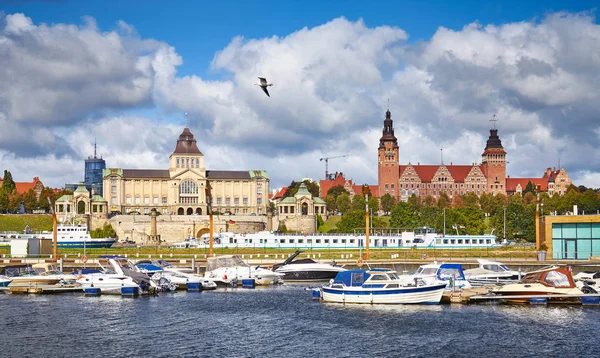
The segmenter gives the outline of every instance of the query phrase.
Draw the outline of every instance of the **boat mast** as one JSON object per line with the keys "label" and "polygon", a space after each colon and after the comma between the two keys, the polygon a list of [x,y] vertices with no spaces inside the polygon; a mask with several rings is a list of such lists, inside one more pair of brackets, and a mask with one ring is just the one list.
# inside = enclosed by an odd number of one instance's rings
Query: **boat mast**
{"label": "boat mast", "polygon": [[365,260],[369,260],[369,217],[368,198],[368,194],[365,193],[365,201],[366,211],[365,209],[366,215],[366,226],[365,230],[366,236],[366,247]]}
{"label": "boat mast", "polygon": [[53,224],[53,260],[54,262],[58,262],[57,255],[57,219],[55,211],[51,201],[49,197],[47,197],[47,198],[50,208],[52,214]]}

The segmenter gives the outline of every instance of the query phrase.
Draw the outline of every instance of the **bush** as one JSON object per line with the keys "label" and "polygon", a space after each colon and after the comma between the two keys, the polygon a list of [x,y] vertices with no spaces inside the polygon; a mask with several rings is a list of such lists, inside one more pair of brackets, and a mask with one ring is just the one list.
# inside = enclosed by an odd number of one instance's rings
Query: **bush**
{"label": "bush", "polygon": [[288,231],[286,226],[285,223],[282,222],[279,226],[279,231],[283,233],[287,233]]}

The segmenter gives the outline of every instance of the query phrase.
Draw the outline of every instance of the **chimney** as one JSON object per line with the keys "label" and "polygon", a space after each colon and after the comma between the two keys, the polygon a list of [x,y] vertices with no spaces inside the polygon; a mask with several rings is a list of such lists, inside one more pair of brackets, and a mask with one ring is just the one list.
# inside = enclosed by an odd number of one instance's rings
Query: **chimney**
{"label": "chimney", "polygon": [[578,208],[576,204],[574,204],[573,207],[573,215],[578,215]]}

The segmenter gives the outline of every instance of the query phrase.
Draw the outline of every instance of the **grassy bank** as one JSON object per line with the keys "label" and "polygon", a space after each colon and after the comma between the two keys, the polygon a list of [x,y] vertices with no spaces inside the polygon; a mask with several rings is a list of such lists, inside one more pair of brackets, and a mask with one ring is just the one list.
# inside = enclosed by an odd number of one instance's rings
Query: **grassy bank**
{"label": "grassy bank", "polygon": [[12,231],[23,232],[26,226],[28,225],[32,231],[52,230],[52,216],[45,214],[4,214],[0,216],[0,231]]}

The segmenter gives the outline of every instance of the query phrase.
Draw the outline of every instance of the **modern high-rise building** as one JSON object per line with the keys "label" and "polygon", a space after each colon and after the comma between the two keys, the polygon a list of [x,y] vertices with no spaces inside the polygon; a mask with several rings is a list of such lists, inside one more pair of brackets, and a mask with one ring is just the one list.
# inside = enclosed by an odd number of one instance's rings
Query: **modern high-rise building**
{"label": "modern high-rise building", "polygon": [[86,189],[91,193],[94,194],[102,195],[103,191],[103,171],[106,167],[105,160],[97,156],[96,145],[94,143],[94,157],[90,156],[85,161],[85,176],[84,181]]}

